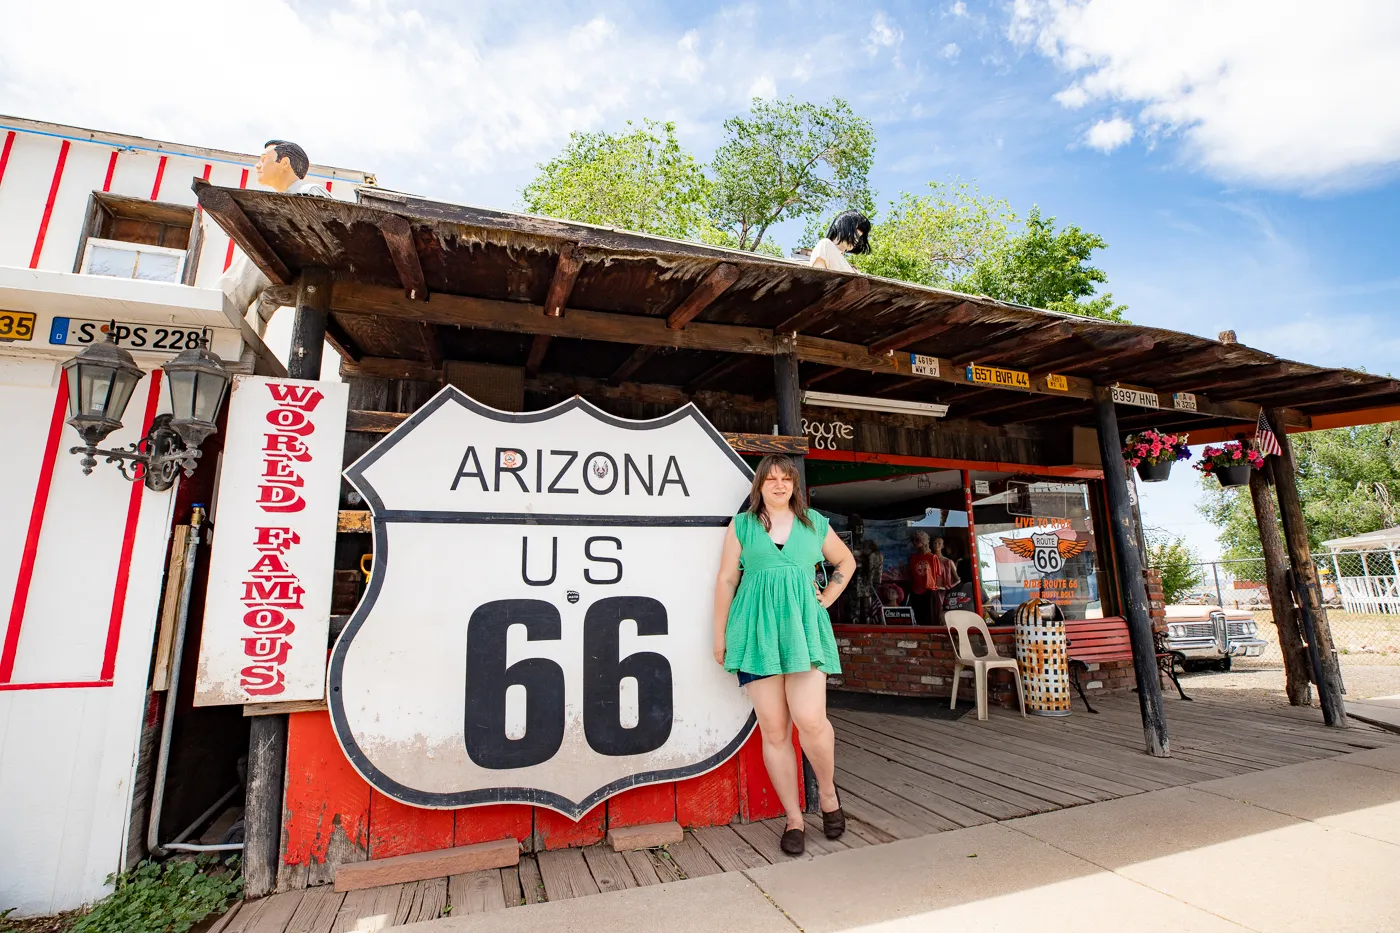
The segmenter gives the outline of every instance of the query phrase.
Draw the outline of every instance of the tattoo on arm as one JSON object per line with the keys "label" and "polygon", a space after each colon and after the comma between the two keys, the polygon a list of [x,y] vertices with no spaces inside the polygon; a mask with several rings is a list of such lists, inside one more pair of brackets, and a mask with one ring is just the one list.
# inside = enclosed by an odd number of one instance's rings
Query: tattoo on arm
{"label": "tattoo on arm", "polygon": [[834,585],[838,585],[845,582],[845,575],[839,570],[831,574],[830,583]]}

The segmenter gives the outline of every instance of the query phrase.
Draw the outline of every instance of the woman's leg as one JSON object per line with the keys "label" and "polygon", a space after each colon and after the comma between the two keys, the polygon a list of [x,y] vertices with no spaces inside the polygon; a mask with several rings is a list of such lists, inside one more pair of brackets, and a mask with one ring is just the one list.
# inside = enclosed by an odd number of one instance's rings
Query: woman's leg
{"label": "woman's leg", "polygon": [[811,764],[817,778],[821,811],[826,812],[834,811],[839,805],[834,780],[834,730],[826,716],[826,674],[815,668],[804,673],[790,674],[784,676],[788,710],[798,730],[802,748]]}
{"label": "woman's leg", "polygon": [[803,829],[803,821],[798,790],[798,776],[795,752],[792,741],[792,721],[784,688],[785,675],[775,675],[750,682],[746,687],[754,706],[761,734],[763,759],[768,773],[786,813],[788,829]]}

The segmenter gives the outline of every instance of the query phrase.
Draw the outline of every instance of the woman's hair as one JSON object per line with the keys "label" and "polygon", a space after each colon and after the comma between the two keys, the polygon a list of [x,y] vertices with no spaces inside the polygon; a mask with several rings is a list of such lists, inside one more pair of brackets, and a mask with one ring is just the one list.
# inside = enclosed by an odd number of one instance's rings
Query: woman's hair
{"label": "woman's hair", "polygon": [[865,254],[871,252],[868,239],[871,228],[871,221],[859,211],[847,210],[836,217],[825,236],[834,243],[846,242],[851,245],[851,254]]}
{"label": "woman's hair", "polygon": [[787,477],[792,483],[793,489],[789,505],[796,518],[809,528],[813,527],[805,501],[805,492],[797,466],[793,459],[785,455],[773,454],[764,457],[755,470],[747,511],[756,516],[762,523],[765,529],[771,531],[771,523],[762,494],[762,487],[770,472],[777,470]]}

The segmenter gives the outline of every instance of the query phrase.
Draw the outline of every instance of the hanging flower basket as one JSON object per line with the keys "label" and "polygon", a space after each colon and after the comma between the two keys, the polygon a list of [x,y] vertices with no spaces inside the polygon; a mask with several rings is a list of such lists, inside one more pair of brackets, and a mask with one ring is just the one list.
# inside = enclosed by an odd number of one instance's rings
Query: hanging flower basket
{"label": "hanging flower basket", "polygon": [[1248,485],[1251,470],[1263,468],[1264,460],[1263,455],[1239,442],[1231,442],[1221,446],[1209,446],[1204,449],[1201,459],[1193,466],[1203,472],[1213,474],[1223,487],[1234,487]]}
{"label": "hanging flower basket", "polygon": [[1178,460],[1190,458],[1186,434],[1165,434],[1152,429],[1128,436],[1122,449],[1125,465],[1135,468],[1144,482],[1158,482],[1166,480],[1170,476],[1171,465]]}

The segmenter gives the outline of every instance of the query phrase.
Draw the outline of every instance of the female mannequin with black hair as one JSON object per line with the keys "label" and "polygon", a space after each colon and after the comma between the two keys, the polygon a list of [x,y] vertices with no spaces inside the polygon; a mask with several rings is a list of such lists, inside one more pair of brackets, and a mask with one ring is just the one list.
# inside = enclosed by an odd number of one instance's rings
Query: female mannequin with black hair
{"label": "female mannequin with black hair", "polygon": [[855,271],[845,257],[845,253],[864,254],[871,252],[868,240],[871,228],[871,221],[859,211],[847,210],[836,217],[824,238],[818,242],[811,252],[810,266],[845,272]]}

